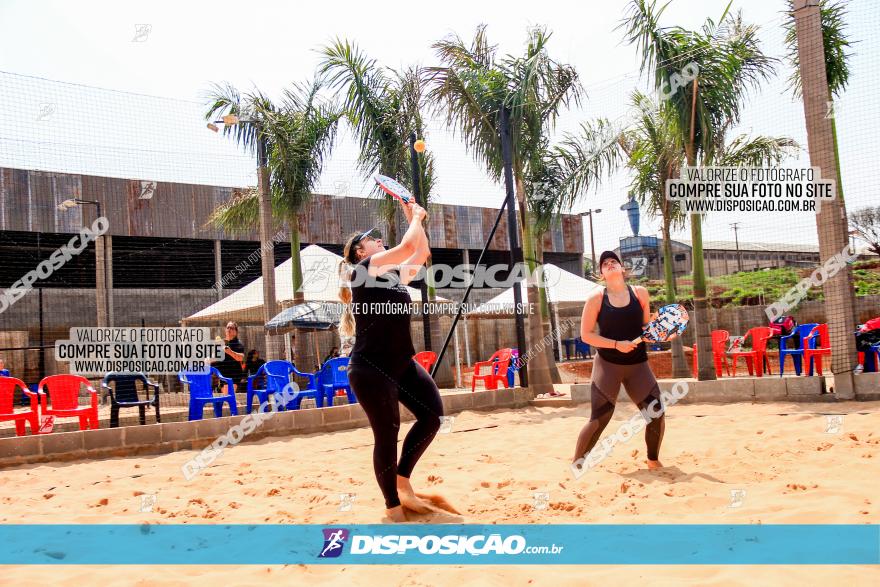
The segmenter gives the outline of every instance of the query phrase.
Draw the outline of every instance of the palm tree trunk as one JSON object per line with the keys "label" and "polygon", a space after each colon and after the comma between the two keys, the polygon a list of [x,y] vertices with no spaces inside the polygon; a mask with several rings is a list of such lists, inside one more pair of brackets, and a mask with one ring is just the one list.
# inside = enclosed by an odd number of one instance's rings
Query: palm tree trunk
{"label": "palm tree trunk", "polygon": [[[665,198],[665,194],[662,194],[662,226],[664,254],[664,269],[666,296],[666,304],[676,303],[676,287],[674,273],[674,261],[671,237],[669,210],[669,202]],[[672,377],[677,379],[691,376],[684,354],[682,341],[680,337],[676,337],[671,342]],[[661,186],[665,186],[667,174],[661,172]]]}
{"label": "palm tree trunk", "polygon": [[837,164],[836,168],[837,178],[837,197],[843,201],[844,197],[842,186],[841,163],[839,152],[836,124],[836,120],[834,116],[830,117],[835,157]]}
{"label": "palm tree trunk", "polygon": [[[288,218],[290,234],[293,298],[293,304],[296,305],[304,303],[302,264],[300,250],[301,241],[299,231],[299,213],[295,212]],[[301,371],[311,371],[313,366],[307,359],[314,348],[312,337],[316,336],[316,332],[302,333],[296,336],[293,351],[293,361]],[[319,362],[322,357],[316,357],[315,362]]]}
{"label": "palm tree trunk", "polygon": [[[452,357],[451,361],[445,363],[438,368],[435,376],[435,380],[439,386],[445,385],[451,387],[455,387],[454,373],[456,357],[454,352],[445,354],[446,357]],[[438,354],[445,338],[441,332],[440,317],[434,313],[430,313],[428,318],[431,332],[431,343],[432,351]],[[433,282],[431,270],[432,262],[432,258],[430,254],[425,262],[426,274],[425,278],[427,287],[427,294],[428,300],[432,305],[436,300],[436,289]],[[427,230],[425,230],[426,237],[428,238],[430,247],[430,238]],[[450,363],[453,368],[448,367]]]}
{"label": "palm tree trunk", "polygon": [[703,264],[702,236],[701,231],[701,220],[699,215],[691,215],[691,233],[692,237],[694,316],[695,331],[698,348],[698,372],[697,376],[699,380],[715,380],[715,373],[712,364],[711,333],[708,321],[708,303],[706,295],[706,285]]}
{"label": "palm tree trunk", "polygon": [[302,304],[305,300],[302,286],[303,282],[302,266],[300,251],[300,245],[301,241],[298,227],[299,213],[294,212],[290,214],[289,222],[291,253],[293,297],[294,304]]}
{"label": "palm tree trunk", "polygon": [[[540,298],[540,305],[543,335],[541,339],[545,341],[545,351],[550,371],[551,380],[554,384],[558,383],[562,383],[560,374],[558,370],[554,353],[555,340],[556,334],[552,326],[552,314],[550,310],[546,289],[539,286]],[[537,235],[535,242],[536,259],[542,266],[544,262],[543,257],[543,235]],[[556,324],[557,330],[560,326]]]}
{"label": "palm tree trunk", "polygon": [[[666,292],[665,298],[667,304],[672,304],[677,302],[676,287],[673,269],[674,263],[671,241],[669,221],[668,217],[664,216],[663,221],[664,256],[664,265]],[[681,337],[676,337],[671,342],[672,377],[677,379],[690,377],[691,373],[684,355],[683,344]]]}
{"label": "palm tree trunk", "polygon": [[[531,228],[532,224],[529,217],[524,184],[521,178],[521,173],[516,173],[516,194],[520,211],[521,240],[524,258],[528,267],[527,290],[530,312],[528,318],[528,348],[525,353],[520,349],[520,356],[528,357],[528,366],[529,386],[535,394],[548,393],[553,392],[552,379],[546,353],[544,351],[542,318],[540,308],[540,292],[534,277],[535,262],[534,239]],[[538,312],[532,312],[532,303],[538,306]]]}
{"label": "palm tree trunk", "polygon": [[396,210],[395,213],[390,214],[388,218],[385,219],[388,227],[388,234],[387,236],[388,240],[387,247],[391,248],[397,245],[397,237],[396,214]]}
{"label": "palm tree trunk", "polygon": [[[706,285],[702,241],[701,218],[700,214],[692,214],[690,218],[691,222],[693,278],[694,316],[695,331],[698,348],[698,380],[715,380],[716,376],[712,362],[711,331],[708,319],[708,303],[706,295]],[[690,131],[690,140],[686,146],[686,154],[688,166],[692,167],[696,166],[696,151],[694,142],[696,105],[698,89],[698,78],[695,78],[692,87],[692,107]]]}
{"label": "palm tree trunk", "polygon": [[698,350],[698,380],[715,380],[716,376],[712,360],[711,331],[708,318],[709,310],[708,305],[702,242],[701,217],[697,214],[692,214],[691,221],[693,275],[694,325]]}

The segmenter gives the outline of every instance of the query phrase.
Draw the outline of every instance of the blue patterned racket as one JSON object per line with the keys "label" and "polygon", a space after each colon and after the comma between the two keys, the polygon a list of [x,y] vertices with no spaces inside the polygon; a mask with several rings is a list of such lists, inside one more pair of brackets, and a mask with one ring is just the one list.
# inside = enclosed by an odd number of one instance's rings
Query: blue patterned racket
{"label": "blue patterned racket", "polygon": [[661,307],[658,311],[658,316],[644,327],[642,336],[632,341],[633,343],[637,344],[641,342],[667,342],[671,336],[680,334],[686,329],[689,319],[688,311],[682,305],[676,304],[671,304]]}
{"label": "blue patterned racket", "polygon": [[413,198],[412,194],[405,187],[395,180],[387,176],[378,174],[374,176],[375,182],[389,195],[397,199],[407,205]]}

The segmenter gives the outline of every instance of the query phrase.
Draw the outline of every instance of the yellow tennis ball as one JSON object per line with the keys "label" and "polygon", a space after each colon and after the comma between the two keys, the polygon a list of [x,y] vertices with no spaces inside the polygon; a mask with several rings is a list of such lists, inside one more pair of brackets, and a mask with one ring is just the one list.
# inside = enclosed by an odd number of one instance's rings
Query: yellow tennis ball
{"label": "yellow tennis ball", "polygon": [[424,140],[419,139],[414,142],[414,148],[416,152],[420,153],[424,152],[426,148],[426,144]]}

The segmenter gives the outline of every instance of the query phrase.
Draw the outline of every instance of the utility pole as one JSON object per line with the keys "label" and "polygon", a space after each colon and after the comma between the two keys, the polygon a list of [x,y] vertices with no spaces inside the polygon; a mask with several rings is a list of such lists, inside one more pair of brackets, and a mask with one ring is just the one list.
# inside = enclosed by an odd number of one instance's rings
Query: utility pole
{"label": "utility pole", "polygon": [[742,264],[742,259],[738,241],[738,230],[739,222],[736,222],[729,225],[733,228],[735,235],[735,241],[736,245],[737,259],[738,271],[741,272],[743,271]]}

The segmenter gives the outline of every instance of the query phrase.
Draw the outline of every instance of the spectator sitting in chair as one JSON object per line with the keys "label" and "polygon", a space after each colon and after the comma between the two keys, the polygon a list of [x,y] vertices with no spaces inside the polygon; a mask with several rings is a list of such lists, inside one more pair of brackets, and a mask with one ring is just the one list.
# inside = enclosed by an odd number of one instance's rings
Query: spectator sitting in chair
{"label": "spectator sitting in chair", "polygon": [[225,347],[224,349],[225,357],[220,361],[212,363],[213,367],[217,368],[221,375],[231,379],[234,385],[235,390],[237,390],[244,375],[243,366],[245,358],[244,351],[245,353],[244,345],[238,340],[238,327],[237,323],[230,321],[225,328]]}
{"label": "spectator sitting in chair", "polygon": [[322,365],[331,359],[336,358],[338,358],[340,355],[339,351],[337,347],[333,347],[326,357],[322,360]]}

